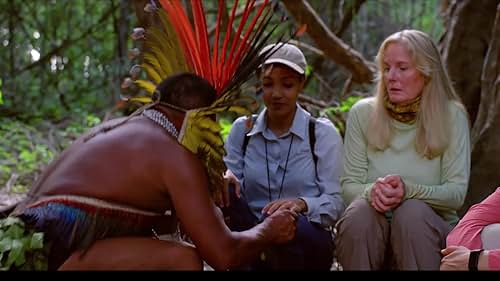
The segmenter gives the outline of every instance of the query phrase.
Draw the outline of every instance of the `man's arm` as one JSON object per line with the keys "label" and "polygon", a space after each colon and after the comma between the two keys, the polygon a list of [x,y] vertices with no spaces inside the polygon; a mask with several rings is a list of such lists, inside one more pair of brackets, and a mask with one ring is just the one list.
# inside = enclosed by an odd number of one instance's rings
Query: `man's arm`
{"label": "man's arm", "polygon": [[167,169],[164,180],[173,203],[176,213],[186,232],[197,248],[203,259],[215,269],[226,269],[251,262],[267,247],[275,243],[283,243],[291,240],[295,233],[295,220],[294,213],[288,210],[279,211],[267,218],[264,222],[249,230],[242,232],[231,232],[225,224],[220,211],[214,204],[209,195],[206,174],[201,164],[194,155],[181,148],[170,154],[170,159],[177,159],[175,163],[183,163],[183,165],[173,165],[175,169]]}

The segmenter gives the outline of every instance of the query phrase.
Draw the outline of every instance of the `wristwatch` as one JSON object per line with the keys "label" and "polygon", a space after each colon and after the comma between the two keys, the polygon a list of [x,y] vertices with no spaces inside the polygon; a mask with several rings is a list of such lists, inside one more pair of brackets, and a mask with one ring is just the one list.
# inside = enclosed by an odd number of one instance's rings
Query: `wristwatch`
{"label": "wristwatch", "polygon": [[470,251],[469,261],[468,263],[469,271],[478,271],[478,264],[480,255],[484,250],[485,249],[480,249],[478,250],[474,250]]}

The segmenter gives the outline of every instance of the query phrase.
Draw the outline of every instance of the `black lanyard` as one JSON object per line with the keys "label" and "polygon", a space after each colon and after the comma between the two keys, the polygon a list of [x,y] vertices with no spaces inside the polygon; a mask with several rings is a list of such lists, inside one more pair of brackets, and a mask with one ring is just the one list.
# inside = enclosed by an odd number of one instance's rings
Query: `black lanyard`
{"label": "black lanyard", "polygon": [[[279,191],[278,199],[280,199],[282,193],[285,176],[287,171],[287,167],[289,159],[291,149],[294,137],[293,133],[290,142],[286,160],[285,165],[285,166]],[[268,190],[269,202],[273,201],[272,200],[271,190],[270,183],[269,166],[268,159],[268,155],[267,140],[268,139],[264,138],[265,143],[266,163],[267,172]]]}

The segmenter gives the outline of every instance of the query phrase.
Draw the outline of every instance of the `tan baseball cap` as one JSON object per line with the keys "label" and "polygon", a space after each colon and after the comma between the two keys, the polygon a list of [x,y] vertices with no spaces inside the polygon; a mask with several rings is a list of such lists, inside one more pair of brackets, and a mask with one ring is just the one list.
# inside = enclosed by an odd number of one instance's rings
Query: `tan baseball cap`
{"label": "tan baseball cap", "polygon": [[270,57],[266,59],[263,65],[278,63],[283,64],[291,68],[300,74],[304,75],[307,65],[307,63],[304,55],[300,49],[294,45],[287,43],[279,43],[275,44],[271,44],[264,47],[260,53],[261,54],[273,48],[278,49],[270,51],[272,53]]}

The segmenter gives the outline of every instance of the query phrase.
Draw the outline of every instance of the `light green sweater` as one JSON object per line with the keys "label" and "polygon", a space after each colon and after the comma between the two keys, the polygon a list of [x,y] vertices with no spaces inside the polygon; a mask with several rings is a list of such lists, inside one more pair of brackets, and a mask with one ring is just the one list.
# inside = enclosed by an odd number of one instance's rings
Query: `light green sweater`
{"label": "light green sweater", "polygon": [[455,103],[450,102],[451,126],[451,132],[450,143],[444,154],[430,160],[417,153],[415,147],[416,124],[410,125],[393,120],[394,135],[389,147],[383,151],[376,151],[368,146],[366,131],[368,123],[373,106],[374,98],[365,98],[354,105],[349,113],[344,143],[345,150],[344,167],[344,174],[341,180],[344,200],[348,205],[359,195],[369,201],[372,186],[376,179],[391,174],[399,174],[405,184],[405,199],[417,199],[422,200],[435,210],[442,218],[451,224],[455,224],[458,220],[457,210],[462,206],[467,190],[470,171],[470,147],[469,124],[466,113]]}

